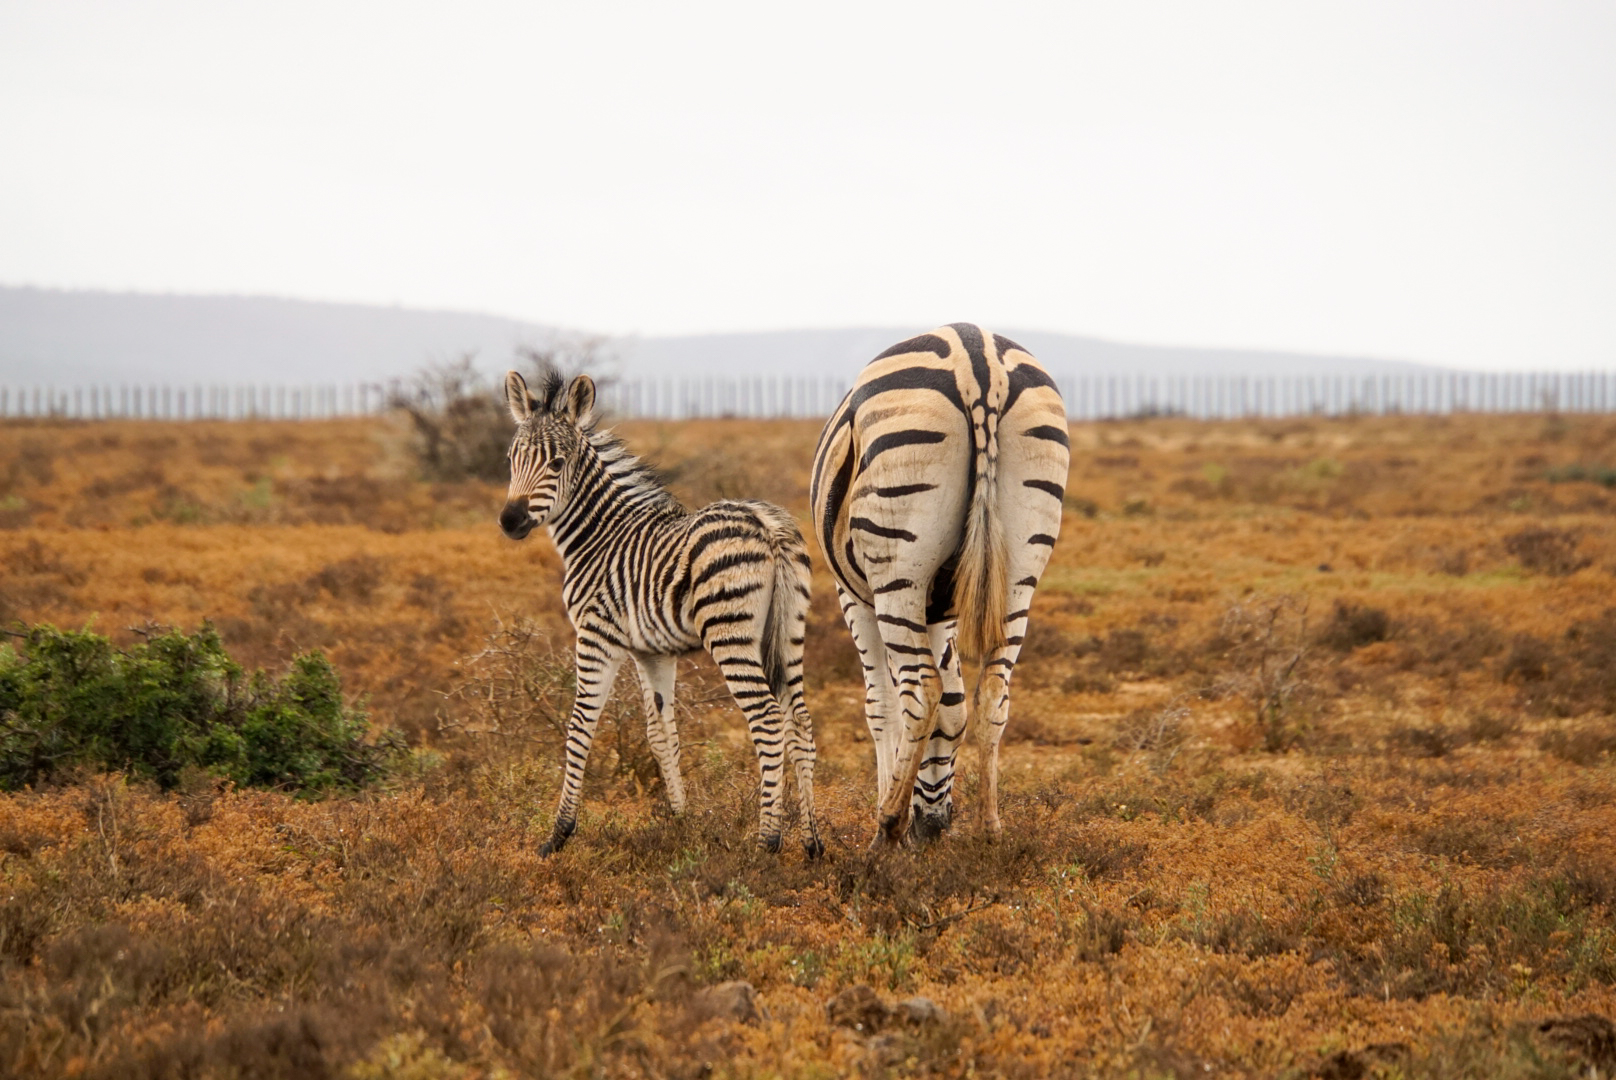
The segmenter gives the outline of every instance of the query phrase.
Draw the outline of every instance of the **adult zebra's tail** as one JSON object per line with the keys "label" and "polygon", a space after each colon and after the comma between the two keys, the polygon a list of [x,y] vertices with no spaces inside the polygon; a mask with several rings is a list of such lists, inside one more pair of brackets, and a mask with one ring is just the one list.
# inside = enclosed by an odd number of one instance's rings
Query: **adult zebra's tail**
{"label": "adult zebra's tail", "polygon": [[[958,620],[957,643],[963,660],[975,665],[1006,645],[1005,619],[1008,607],[1008,556],[1005,532],[1000,522],[997,466],[998,450],[998,422],[1002,401],[986,401],[982,419],[972,418],[974,476],[966,515],[965,532],[955,575],[954,605]],[[989,398],[1003,394],[986,387]]]}

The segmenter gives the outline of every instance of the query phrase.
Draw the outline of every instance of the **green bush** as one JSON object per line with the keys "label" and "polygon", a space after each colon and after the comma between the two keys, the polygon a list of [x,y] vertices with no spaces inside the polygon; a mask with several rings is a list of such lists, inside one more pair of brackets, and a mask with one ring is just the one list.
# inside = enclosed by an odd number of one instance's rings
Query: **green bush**
{"label": "green bush", "polygon": [[1552,468],[1547,471],[1546,477],[1550,483],[1575,482],[1589,482],[1596,483],[1608,488],[1616,488],[1616,467],[1595,465],[1571,464]]}
{"label": "green bush", "polygon": [[355,788],[382,778],[404,750],[400,735],[388,730],[375,742],[364,741],[368,726],[364,711],[344,706],[338,676],[324,656],[317,652],[297,657],[277,679],[258,671],[248,676],[226,653],[215,629],[205,622],[192,636],[170,629],[123,650],[98,634],[37,626],[20,633],[21,649],[0,645],[0,788],[11,790],[52,778],[59,770],[75,767],[120,770],[173,788],[186,767],[199,767],[240,784],[283,788],[313,793],[335,788]]}

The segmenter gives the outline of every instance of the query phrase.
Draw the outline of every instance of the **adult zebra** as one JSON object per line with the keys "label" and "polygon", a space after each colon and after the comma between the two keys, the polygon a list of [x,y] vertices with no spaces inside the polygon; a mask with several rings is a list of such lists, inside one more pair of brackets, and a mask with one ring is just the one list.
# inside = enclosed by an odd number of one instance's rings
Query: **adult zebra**
{"label": "adult zebra", "polygon": [[548,375],[535,396],[514,370],[506,376],[506,399],[517,426],[510,450],[511,483],[499,524],[508,537],[521,540],[540,524],[547,525],[564,563],[562,595],[576,633],[576,691],[567,729],[564,780],[555,824],[542,854],[558,851],[574,831],[587,755],[602,711],[622,662],[632,657],[644,697],[648,734],[675,814],[685,806],[673,696],[677,656],[703,647],[713,656],[748,724],[760,769],[760,842],[771,851],[780,848],[785,759],[794,768],[809,857],[823,853],[813,808],[814,740],[802,689],[802,653],[809,594],[809,560],[800,530],[786,511],[761,501],[723,501],[694,512],[686,510],[612,433],[596,429],[595,386],[589,377]]}
{"label": "adult zebra", "polygon": [[919,837],[933,836],[952,821],[954,759],[968,719],[961,661],[981,662],[972,707],[988,716],[982,749],[984,822],[990,834],[998,834],[998,747],[1008,716],[1010,678],[1023,640],[1031,599],[1058,536],[1070,454],[1064,404],[1052,379],[1025,348],[974,325],[959,322],[892,346],[869,364],[828,421],[816,450],[811,486],[814,529],[836,581],[842,610],[862,659],[867,690],[865,711],[877,753],[879,842],[900,842],[911,822]]}

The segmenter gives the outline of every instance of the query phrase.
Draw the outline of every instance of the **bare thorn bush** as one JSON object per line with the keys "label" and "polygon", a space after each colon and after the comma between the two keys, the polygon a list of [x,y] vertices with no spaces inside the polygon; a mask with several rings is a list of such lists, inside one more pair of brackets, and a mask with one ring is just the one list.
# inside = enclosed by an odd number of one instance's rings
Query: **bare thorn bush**
{"label": "bare thorn bush", "polygon": [[1318,691],[1310,676],[1310,654],[1312,638],[1308,630],[1308,598],[1293,594],[1270,596],[1254,594],[1230,605],[1223,615],[1217,640],[1232,670],[1217,688],[1244,699],[1265,751],[1279,753],[1296,746],[1307,732],[1307,710]]}
{"label": "bare thorn bush", "polygon": [[1185,722],[1189,716],[1189,709],[1182,704],[1182,698],[1176,698],[1161,708],[1137,710],[1123,718],[1117,725],[1114,744],[1124,752],[1142,755],[1154,773],[1161,774],[1170,767],[1184,748],[1188,738]]}
{"label": "bare thorn bush", "polygon": [[[389,406],[409,417],[412,433],[411,450],[424,477],[436,481],[478,480],[502,483],[508,476],[506,453],[510,439],[510,423],[497,378],[492,378],[476,366],[474,354],[467,353],[453,360],[426,364],[389,396]],[[588,372],[602,386],[612,381],[602,372],[608,358],[605,338],[581,337],[556,340],[545,347],[524,347],[517,349],[514,365],[532,384],[553,372],[566,377]]]}
{"label": "bare thorn bush", "polygon": [[[483,648],[458,663],[459,679],[445,694],[445,704],[438,712],[438,730],[441,736],[471,740],[489,758],[536,757],[560,762],[576,687],[572,650],[556,646],[548,630],[533,620],[519,617],[509,622],[495,615],[495,628],[487,635]],[[591,756],[590,775],[605,773],[628,778],[641,790],[660,782],[655,757],[646,739],[637,694],[631,692],[632,675],[620,680],[597,738],[597,749],[612,751]]]}
{"label": "bare thorn bush", "polygon": [[532,620],[520,617],[508,622],[496,615],[494,630],[487,635],[483,649],[459,661],[460,680],[446,695],[446,706],[439,710],[438,730],[441,734],[479,736],[511,744],[522,744],[535,751],[551,751],[562,745],[576,683],[571,655],[556,648],[547,629]]}

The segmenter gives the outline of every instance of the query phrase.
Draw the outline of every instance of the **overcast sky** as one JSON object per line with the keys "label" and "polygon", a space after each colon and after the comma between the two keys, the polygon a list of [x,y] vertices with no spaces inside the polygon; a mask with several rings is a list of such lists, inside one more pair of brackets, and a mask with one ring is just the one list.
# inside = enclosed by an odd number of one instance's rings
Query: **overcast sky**
{"label": "overcast sky", "polygon": [[929,326],[957,318],[1155,343],[1349,353],[1483,367],[1616,367],[1616,4],[1484,3],[738,4],[83,3],[0,0],[0,284],[282,295],[477,310],[604,332],[649,334],[856,325]]}

